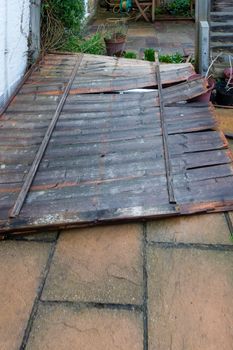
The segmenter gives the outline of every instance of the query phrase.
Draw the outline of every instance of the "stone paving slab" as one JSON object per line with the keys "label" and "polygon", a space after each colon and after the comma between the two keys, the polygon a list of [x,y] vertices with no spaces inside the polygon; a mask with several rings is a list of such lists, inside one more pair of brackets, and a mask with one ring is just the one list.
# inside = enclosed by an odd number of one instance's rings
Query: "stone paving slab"
{"label": "stone paving slab", "polygon": [[147,239],[152,242],[165,242],[188,243],[211,244],[225,244],[223,245],[233,244],[233,243],[230,239],[230,233],[224,214],[210,214],[198,215],[183,217],[172,218],[148,222],[147,227],[148,228]]}
{"label": "stone paving slab", "polygon": [[150,37],[154,37],[155,35],[155,30],[152,26],[148,27],[141,27],[141,29],[138,25],[138,27],[132,27],[130,26],[127,33],[127,36],[140,37],[146,37],[144,38]]}
{"label": "stone paving slab", "polygon": [[175,350],[195,350],[199,349],[204,350],[232,350],[233,338],[233,300],[232,296],[233,286],[233,256],[232,251],[225,252],[221,251],[190,249],[165,249],[150,247],[148,254],[148,277],[149,299],[148,305],[149,315],[149,350],[166,350],[170,349]]}
{"label": "stone paving slab", "polygon": [[41,305],[36,319],[27,345],[26,350],[41,350],[43,349],[50,350],[122,350],[130,349],[131,350],[143,350],[143,345],[142,318],[140,314],[131,311],[121,310],[91,309],[79,309],[74,306],[60,305],[55,305],[49,306]]}
{"label": "stone paving slab", "polygon": [[141,245],[141,233],[142,229],[140,224],[127,224],[123,225],[106,226],[92,228],[71,230],[62,233],[59,239],[48,277],[45,286],[42,298],[48,300],[66,300],[88,302],[139,304],[142,302],[143,264]]}
{"label": "stone paving slab", "polygon": [[144,38],[140,38],[129,36],[127,38],[126,46],[126,50],[128,50],[130,48],[134,48],[138,50],[138,48],[143,48],[145,47],[146,49],[146,39]]}
{"label": "stone paving slab", "polygon": [[0,242],[0,287],[0,350],[18,350],[20,346],[31,311],[38,287],[40,283],[40,279],[44,270],[49,253],[50,248],[50,244],[21,242],[4,242]]}

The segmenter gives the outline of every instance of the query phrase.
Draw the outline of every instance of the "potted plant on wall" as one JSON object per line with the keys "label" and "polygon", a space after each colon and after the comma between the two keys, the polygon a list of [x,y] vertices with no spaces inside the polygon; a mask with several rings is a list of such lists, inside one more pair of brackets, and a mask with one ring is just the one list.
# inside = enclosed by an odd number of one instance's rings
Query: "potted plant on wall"
{"label": "potted plant on wall", "polygon": [[122,56],[125,46],[126,40],[127,28],[125,24],[120,22],[116,22],[115,24],[108,24],[104,26],[103,30],[103,34],[104,40],[106,47],[107,55],[111,56],[115,56],[119,57]]}

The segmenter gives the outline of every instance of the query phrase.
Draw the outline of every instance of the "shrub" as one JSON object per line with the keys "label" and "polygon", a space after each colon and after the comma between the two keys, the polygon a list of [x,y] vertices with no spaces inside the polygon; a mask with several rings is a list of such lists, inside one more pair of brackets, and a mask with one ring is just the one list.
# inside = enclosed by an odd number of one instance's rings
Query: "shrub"
{"label": "shrub", "polygon": [[169,55],[159,55],[159,61],[165,63],[182,63],[184,60],[183,56],[181,55],[183,54],[181,54],[177,52],[177,53]]}
{"label": "shrub", "polygon": [[155,50],[151,48],[147,49],[144,51],[144,54],[145,60],[153,62],[155,61]]}
{"label": "shrub", "polygon": [[126,51],[123,56],[125,58],[132,59],[136,59],[137,57],[136,53],[135,52],[127,51]]}
{"label": "shrub", "polygon": [[67,36],[67,38],[64,44],[61,48],[61,49],[65,51],[78,52],[101,55],[105,53],[105,47],[103,39],[102,34],[98,32],[93,35],[87,38],[81,38],[77,36],[73,35]]}
{"label": "shrub", "polygon": [[85,10],[84,1],[85,0],[43,0],[42,5],[42,16],[45,11],[48,16],[48,12],[52,12],[54,17],[61,21],[65,28],[74,31],[80,31],[81,24],[84,17]]}
{"label": "shrub", "polygon": [[63,45],[66,40],[68,35],[79,35],[81,30],[81,26],[83,23],[85,9],[84,6],[84,0],[42,0],[41,9],[41,34],[42,50],[60,49]]}
{"label": "shrub", "polygon": [[189,16],[190,14],[190,0],[173,0],[173,1],[168,3],[166,6],[167,10],[172,14],[176,16],[177,15],[185,16]]}

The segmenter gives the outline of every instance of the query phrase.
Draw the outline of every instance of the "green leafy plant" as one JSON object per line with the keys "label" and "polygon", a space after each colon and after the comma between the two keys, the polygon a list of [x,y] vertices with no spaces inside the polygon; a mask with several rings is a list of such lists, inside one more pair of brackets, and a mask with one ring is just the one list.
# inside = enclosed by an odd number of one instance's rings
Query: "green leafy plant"
{"label": "green leafy plant", "polygon": [[101,27],[100,30],[101,31],[104,38],[104,39],[109,40],[115,40],[119,38],[125,38],[127,33],[127,25],[126,27],[125,23],[122,23],[118,22],[120,23],[111,24],[107,24]]}
{"label": "green leafy plant", "polygon": [[102,34],[98,32],[93,35],[86,38],[81,38],[77,36],[74,35],[68,36],[66,41],[62,47],[60,48],[65,51],[78,52],[93,54],[101,55],[105,54],[105,47],[103,39]]}
{"label": "green leafy plant", "polygon": [[144,57],[146,61],[149,61],[154,62],[155,60],[155,50],[151,48],[147,49],[144,51]]}
{"label": "green leafy plant", "polygon": [[184,62],[184,58],[181,54],[177,52],[177,53],[169,55],[159,55],[159,61],[165,63],[180,63]]}
{"label": "green leafy plant", "polygon": [[48,12],[53,14],[53,16],[60,20],[66,29],[70,29],[74,31],[79,31],[80,29],[81,24],[84,17],[85,8],[84,4],[84,0],[43,0],[42,3],[42,16],[44,15],[48,15]]}
{"label": "green leafy plant", "polygon": [[42,51],[55,49],[59,49],[63,46],[69,35],[79,35],[81,31],[81,26],[83,25],[84,17],[84,0],[42,0],[41,7],[41,35]]}
{"label": "green leafy plant", "polygon": [[125,58],[132,59],[136,59],[137,57],[137,56],[135,52],[127,51],[123,54],[124,59]]}
{"label": "green leafy plant", "polygon": [[166,6],[166,8],[172,15],[177,16],[190,16],[190,0],[173,0],[173,1],[168,3]]}
{"label": "green leafy plant", "polygon": [[167,10],[165,6],[164,5],[160,5],[160,6],[155,8],[155,15],[162,15],[167,13]]}

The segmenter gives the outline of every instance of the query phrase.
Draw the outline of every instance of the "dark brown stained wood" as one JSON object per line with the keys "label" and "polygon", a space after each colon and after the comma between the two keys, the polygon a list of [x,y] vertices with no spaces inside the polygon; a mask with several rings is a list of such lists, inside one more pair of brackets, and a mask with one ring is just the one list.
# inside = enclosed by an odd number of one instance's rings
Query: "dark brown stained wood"
{"label": "dark brown stained wood", "polygon": [[162,136],[163,143],[164,157],[165,166],[167,183],[167,187],[169,199],[169,203],[171,204],[175,204],[176,203],[174,195],[173,182],[171,167],[170,154],[168,147],[168,133],[167,124],[165,118],[165,108],[164,104],[165,104],[163,91],[162,86],[159,61],[156,67],[156,78],[158,85],[159,107],[160,105],[160,117]]}
{"label": "dark brown stained wood", "polygon": [[77,60],[68,83],[64,91],[61,99],[57,107],[54,115],[51,121],[40,146],[36,154],[31,167],[25,179],[21,189],[14,205],[10,213],[10,217],[18,216],[25,200],[31,185],[36,173],[49,142],[51,136],[66,100],[74,80],[75,75],[76,75],[82,60],[82,55],[79,56],[77,56]]}
{"label": "dark brown stained wood", "polygon": [[[97,92],[118,91],[130,89],[148,87],[157,85],[155,74],[155,63],[146,61],[138,60],[131,61],[127,59],[94,55],[85,55],[78,74],[71,89],[71,94],[81,94]],[[60,95],[65,85],[69,79],[71,66],[73,65],[76,55],[55,55],[51,54],[44,57],[43,62],[27,81],[19,93],[25,95],[34,93],[37,94]],[[161,66],[161,78],[163,84],[186,81],[188,77],[194,73],[192,65],[184,63],[177,65],[169,65],[165,64]]]}
{"label": "dark brown stained wood", "polygon": [[[191,65],[178,66],[178,72],[172,67],[160,65],[162,95],[164,104],[162,110],[166,132],[166,139],[175,204],[169,202],[167,174],[164,154],[163,129],[161,122],[161,107],[158,90],[153,88],[157,83],[154,64],[101,56],[85,55],[55,126],[19,215],[10,219],[10,213],[26,179],[45,134],[58,107],[76,61],[78,55],[46,55],[24,85],[0,119],[0,232],[5,234],[44,229],[82,226],[117,220],[131,220],[199,212],[220,211],[233,209],[233,172],[232,157],[223,133],[218,130],[211,105],[191,102],[183,102],[206,91],[206,85],[204,79],[192,80],[187,79],[193,74]],[[116,92],[119,90],[132,87],[145,87],[148,82],[153,80],[152,90]],[[170,80],[177,83],[168,87],[163,85]],[[94,88],[98,93],[88,93]]]}

